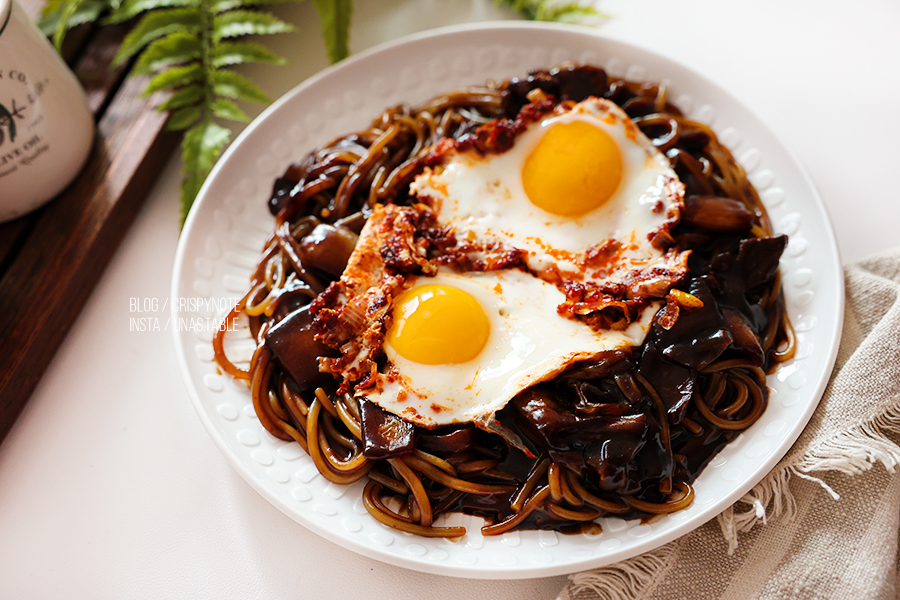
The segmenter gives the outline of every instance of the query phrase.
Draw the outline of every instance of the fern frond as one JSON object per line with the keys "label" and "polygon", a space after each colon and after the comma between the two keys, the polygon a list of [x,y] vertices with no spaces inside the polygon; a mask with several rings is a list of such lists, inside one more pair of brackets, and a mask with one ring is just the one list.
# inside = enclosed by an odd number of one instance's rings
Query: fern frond
{"label": "fern frond", "polygon": [[169,118],[166,123],[166,129],[176,131],[184,130],[193,126],[196,122],[202,118],[203,114],[203,108],[199,105],[193,106],[186,106],[170,112]]}
{"label": "fern frond", "polygon": [[228,129],[214,123],[211,119],[207,118],[187,131],[182,142],[182,213],[181,217],[183,223],[192,203],[212,167],[230,140],[231,133]]}
{"label": "fern frond", "polygon": [[[64,7],[70,0],[48,0],[42,8],[40,18],[45,18],[53,15],[57,15],[62,11]],[[49,31],[44,31],[45,35],[49,36],[52,35],[52,29]],[[43,28],[38,21],[39,25],[43,32]]]}
{"label": "fern frond", "polygon": [[255,62],[279,64],[285,60],[258,42],[237,39],[249,34],[262,35],[291,31],[293,27],[272,14],[242,8],[264,3],[260,0],[123,0],[110,22],[130,16],[140,16],[140,20],[127,36],[116,58],[118,63],[137,55],[134,72],[153,74],[145,90],[146,96],[163,90],[171,93],[157,108],[170,113],[166,128],[174,130],[186,130],[182,145],[182,219],[187,212],[208,173],[231,138],[231,131],[215,120],[248,121],[248,115],[234,100],[269,103],[270,99],[254,82],[242,75],[228,69],[232,65]]}
{"label": "fern frond", "polygon": [[345,58],[349,53],[349,30],[352,16],[353,0],[315,0],[314,4],[320,17],[322,33],[324,39],[329,60],[333,63]]}
{"label": "fern frond", "polygon": [[216,95],[232,99],[238,99],[253,102],[267,103],[271,101],[266,94],[254,83],[248,78],[233,71],[223,70],[216,70],[209,74],[209,80]]}
{"label": "fern frond", "polygon": [[106,0],[50,0],[43,8],[40,17],[36,23],[44,34],[51,38],[58,51],[61,47],[64,37],[68,30],[76,26],[97,21],[102,13],[110,7],[110,3]]}
{"label": "fern frond", "polygon": [[122,0],[118,7],[107,16],[104,23],[119,23],[127,21],[145,12],[156,9],[165,8],[188,7],[196,5],[196,0]]}
{"label": "fern frond", "polygon": [[261,44],[256,42],[238,42],[222,41],[214,49],[212,64],[215,68],[232,65],[248,63],[259,63],[284,64],[284,59]]}
{"label": "fern frond", "polygon": [[591,17],[599,17],[604,16],[594,8],[589,6],[583,6],[573,2],[554,7],[546,7],[540,14],[537,20],[542,21],[550,21],[574,23],[580,22]]}
{"label": "fern frond", "polygon": [[174,90],[193,83],[201,81],[205,78],[205,73],[201,64],[197,63],[187,65],[172,67],[159,73],[152,78],[143,92],[143,96],[148,96],[160,91]]}
{"label": "fern frond", "polygon": [[174,92],[164,101],[158,107],[159,110],[165,112],[196,105],[198,105],[204,98],[206,91],[203,85],[199,83],[194,83],[186,86],[182,87]]}
{"label": "fern frond", "polygon": [[213,0],[211,6],[212,12],[218,14],[238,8],[250,8],[258,6],[295,1],[303,1],[301,0]]}
{"label": "fern frond", "polygon": [[566,0],[494,0],[498,4],[506,4],[528,19],[540,21],[551,21],[576,22],[586,18],[602,16],[596,9],[582,2]]}
{"label": "fern frond", "polygon": [[114,66],[121,64],[143,49],[148,44],[154,40],[176,32],[195,32],[202,26],[202,15],[199,9],[195,7],[174,8],[158,9],[145,14],[130,32],[125,37],[113,61]]}
{"label": "fern frond", "polygon": [[202,44],[196,35],[181,31],[175,31],[150,43],[140,55],[133,69],[136,74],[145,74],[158,71],[172,65],[181,64],[200,59],[202,55]]}
{"label": "fern frond", "polygon": [[239,108],[237,104],[224,98],[217,98],[212,105],[212,114],[217,117],[228,120],[243,122],[248,122],[250,119],[243,110]]}
{"label": "fern frond", "polygon": [[213,22],[213,34],[217,41],[226,38],[230,38],[253,34],[261,35],[288,32],[293,31],[293,26],[271,14],[238,9],[214,16]]}
{"label": "fern frond", "polygon": [[74,25],[69,25],[79,7],[83,2],[83,0],[74,0],[64,4],[58,16],[58,22],[52,38],[54,46],[61,52],[64,35],[67,29]]}

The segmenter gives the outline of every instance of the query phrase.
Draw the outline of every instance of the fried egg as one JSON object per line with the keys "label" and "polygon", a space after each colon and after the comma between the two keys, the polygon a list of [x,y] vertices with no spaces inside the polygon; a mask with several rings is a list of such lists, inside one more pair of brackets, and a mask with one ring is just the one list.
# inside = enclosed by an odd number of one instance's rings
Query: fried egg
{"label": "fried egg", "polygon": [[531,385],[551,379],[576,362],[596,357],[605,352],[639,346],[647,332],[655,310],[648,310],[625,330],[596,332],[579,322],[557,316],[556,307],[565,296],[554,286],[518,269],[473,273],[456,273],[442,267],[434,277],[417,277],[412,285],[395,298],[393,304],[393,322],[387,333],[384,348],[388,363],[385,372],[377,374],[375,386],[361,394],[386,410],[414,423],[430,428],[456,423],[484,424],[514,396]]}
{"label": "fried egg", "polygon": [[620,249],[614,263],[595,275],[612,282],[622,280],[635,268],[644,268],[663,254],[650,241],[653,233],[677,220],[683,205],[684,188],[668,161],[620,108],[606,99],[590,98],[566,110],[557,110],[532,123],[516,137],[513,148],[498,154],[482,154],[475,150],[450,150],[438,167],[424,171],[412,184],[411,191],[435,209],[441,222],[452,227],[458,240],[492,240],[526,251],[529,268],[537,272],[550,268],[585,276],[579,263],[590,248],[612,239]]}
{"label": "fried egg", "polygon": [[[634,293],[646,300],[614,330],[593,327],[563,311],[565,280],[642,281],[640,275],[663,273],[666,254],[652,243],[654,235],[677,222],[683,203],[683,187],[668,162],[621,109],[606,100],[592,98],[576,105],[562,105],[519,130],[510,149],[500,153],[485,153],[448,143],[437,149],[441,164],[424,170],[411,185],[411,193],[436,214],[437,221],[463,246],[513,248],[526,264],[513,263],[513,268],[456,272],[445,266],[428,269],[429,276],[413,275],[391,291],[390,316],[384,320],[384,360],[376,373],[366,372],[364,384],[356,393],[392,413],[427,428],[470,422],[486,426],[515,395],[534,384],[552,379],[578,362],[640,346],[673,279],[662,278],[661,295]],[[372,266],[379,263],[380,249],[399,255],[389,240],[400,208],[378,206],[363,231],[356,251],[373,256],[351,256],[350,265],[368,265],[354,271],[356,279],[378,282],[388,280]],[[585,267],[592,248],[613,248],[603,268]],[[367,307],[366,314],[383,314],[384,302]],[[424,260],[425,252],[410,245],[408,251]],[[353,288],[349,272],[347,289]]]}

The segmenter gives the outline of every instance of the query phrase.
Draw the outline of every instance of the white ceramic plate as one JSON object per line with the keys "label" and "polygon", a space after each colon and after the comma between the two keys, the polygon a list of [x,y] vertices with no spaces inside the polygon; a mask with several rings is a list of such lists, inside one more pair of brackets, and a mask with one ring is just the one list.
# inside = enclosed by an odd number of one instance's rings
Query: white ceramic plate
{"label": "white ceramic plate", "polygon": [[[569,61],[592,63],[632,79],[663,80],[670,86],[670,98],[691,117],[711,125],[746,168],[768,208],[777,230],[791,236],[782,264],[788,308],[799,342],[797,357],[770,377],[771,405],[760,420],[719,454],[696,481],[696,501],[690,508],[651,524],[602,518],[603,534],[569,536],[543,531],[514,532],[490,539],[479,536],[479,520],[453,515],[450,522],[467,524],[469,533],[461,542],[420,538],[386,528],[368,516],[360,499],[362,484],[338,487],[326,481],[298,445],[277,440],[263,429],[254,414],[246,387],[220,374],[212,359],[209,329],[176,331],[176,348],[193,403],[210,436],[248,483],[269,501],[301,525],[353,551],[389,563],[426,572],[472,578],[524,578],[557,575],[605,565],[651,550],[692,530],[719,514],[758,482],[787,451],[809,419],[820,398],[835,360],[843,311],[843,288],[840,264],[830,224],[809,178],[768,128],[737,100],[694,71],[641,48],[603,37],[588,29],[518,22],[450,28],[411,37],[372,50],[320,73],[281,98],[245,130],[216,166],[192,209],[178,247],[173,282],[173,316],[176,320],[223,316],[222,304],[241,295],[273,222],[265,206],[273,181],[294,160],[341,133],[364,128],[383,108],[402,102],[416,103],[442,92],[514,76]],[[200,297],[218,301],[207,307],[188,304],[183,299]]]}

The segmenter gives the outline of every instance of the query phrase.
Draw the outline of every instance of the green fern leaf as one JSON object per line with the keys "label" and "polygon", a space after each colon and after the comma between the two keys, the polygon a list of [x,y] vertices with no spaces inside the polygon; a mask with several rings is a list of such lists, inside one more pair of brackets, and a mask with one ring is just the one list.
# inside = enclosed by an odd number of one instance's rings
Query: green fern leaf
{"label": "green fern leaf", "polygon": [[253,102],[267,103],[271,101],[266,94],[254,83],[244,76],[232,71],[222,70],[215,70],[210,75],[210,81],[213,86],[213,90],[216,95],[234,99],[238,99]]}
{"label": "green fern leaf", "polygon": [[231,65],[254,62],[259,63],[284,64],[285,60],[261,44],[254,42],[221,42],[215,46],[212,63],[215,68]]}
{"label": "green fern leaf", "polygon": [[205,97],[205,89],[200,83],[196,83],[181,88],[172,93],[157,109],[161,111],[171,111],[190,106],[198,105]]}
{"label": "green fern leaf", "polygon": [[217,98],[212,106],[212,111],[214,116],[225,119],[234,121],[247,122],[250,120],[246,113],[233,102],[223,98]]}
{"label": "green fern leaf", "polygon": [[169,113],[169,118],[166,122],[166,128],[170,131],[181,131],[193,125],[203,117],[203,106],[185,106],[184,108],[180,108]]}
{"label": "green fern leaf", "polygon": [[171,112],[166,123],[166,129],[171,130],[186,130],[200,120],[203,114],[203,106],[188,106],[180,108]]}
{"label": "green fern leaf", "polygon": [[200,39],[195,35],[185,32],[177,31],[152,41],[140,55],[134,67],[134,72],[138,74],[145,74],[155,72],[172,65],[179,64],[201,59],[203,49]]}
{"label": "green fern leaf", "polygon": [[54,32],[52,40],[54,45],[59,52],[62,48],[62,44],[65,34],[69,27],[69,23],[82,2],[82,0],[74,0],[64,4],[60,13],[59,13],[57,26]]}
{"label": "green fern leaf", "polygon": [[208,119],[187,130],[182,142],[182,196],[181,200],[182,212],[181,218],[183,224],[191,205],[213,165],[229,142],[231,133],[228,129],[218,125]]}
{"label": "green fern leaf", "polygon": [[[40,16],[43,18],[58,14],[69,0],[48,0],[44,5],[41,10]],[[48,35],[52,34],[52,30],[49,32],[44,32]]]}
{"label": "green fern leaf", "polygon": [[63,39],[68,30],[76,26],[97,21],[102,13],[108,8],[108,2],[104,0],[51,0],[44,6],[40,17],[37,22],[38,26],[45,35],[51,38],[58,50],[61,46]]}
{"label": "green fern leaf", "polygon": [[263,4],[265,0],[220,0],[214,5],[196,0],[123,0],[111,21],[123,20],[128,15],[144,15],[127,36],[115,60],[116,65],[138,54],[134,72],[139,73],[155,73],[147,85],[144,95],[165,91],[171,92],[158,108],[169,113],[166,128],[174,130],[187,130],[182,143],[182,218],[184,218],[208,173],[230,139],[230,130],[213,122],[213,118],[248,122],[248,116],[233,100],[270,103],[268,96],[248,78],[224,67],[250,62],[283,63],[284,59],[257,42],[228,40],[250,34],[262,35],[291,31],[294,27],[273,15],[239,8],[218,13],[215,9]]}
{"label": "green fern leaf", "polygon": [[98,20],[100,15],[108,8],[108,2],[101,0],[83,0],[76,3],[77,6],[70,16],[67,25],[69,29],[76,26],[94,22]]}
{"label": "green fern leaf", "polygon": [[204,71],[202,65],[198,63],[194,63],[188,65],[173,67],[156,75],[151,79],[143,93],[144,96],[148,96],[159,91],[173,90],[203,80],[204,76]]}
{"label": "green fern leaf", "polygon": [[239,8],[246,8],[258,6],[266,4],[271,4],[287,2],[295,0],[213,0],[211,7],[211,11],[216,14],[225,12]]}
{"label": "green fern leaf", "polygon": [[113,65],[119,65],[141,50],[148,44],[154,40],[176,32],[195,32],[202,26],[202,15],[199,9],[194,7],[186,7],[184,8],[172,8],[158,9],[146,14],[125,37],[113,61]]}
{"label": "green fern leaf", "polygon": [[334,63],[349,55],[349,33],[353,4],[353,0],[315,0],[314,4],[320,16],[322,32],[329,60]]}
{"label": "green fern leaf", "polygon": [[214,36],[217,41],[222,39],[252,34],[262,35],[293,31],[294,27],[271,14],[241,10],[234,10],[220,15],[216,15],[213,22],[213,28]]}
{"label": "green fern leaf", "polygon": [[591,16],[600,16],[599,12],[592,7],[575,1],[559,0],[494,0],[498,4],[506,4],[526,18],[539,21],[556,21],[575,22]]}
{"label": "green fern leaf", "polygon": [[546,7],[539,16],[537,20],[544,21],[571,22],[570,23],[579,22],[587,18],[601,16],[601,15],[594,7],[583,6],[573,2],[554,6]]}
{"label": "green fern leaf", "polygon": [[196,6],[196,0],[123,0],[119,5],[104,21],[104,23],[119,23],[127,21],[137,16],[142,13],[155,9],[163,8],[186,7]]}

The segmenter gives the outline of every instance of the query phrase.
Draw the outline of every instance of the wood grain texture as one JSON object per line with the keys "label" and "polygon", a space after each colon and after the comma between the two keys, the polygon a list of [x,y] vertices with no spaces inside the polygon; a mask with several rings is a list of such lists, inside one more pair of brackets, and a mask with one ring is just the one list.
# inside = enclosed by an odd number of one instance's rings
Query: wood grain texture
{"label": "wood grain texture", "polygon": [[97,115],[104,114],[108,104],[116,97],[109,92],[117,89],[123,82],[129,71],[127,64],[120,65],[112,69],[112,61],[121,42],[128,30],[127,26],[119,24],[102,27],[93,33],[89,52],[85,53],[74,67],[74,71],[86,93],[89,107]]}
{"label": "wood grain texture", "polygon": [[36,213],[32,213],[10,221],[0,224],[0,273],[3,273],[14,258],[18,248],[31,229],[33,223],[36,219]]}
{"label": "wood grain texture", "polygon": [[[93,30],[73,68],[87,91],[90,104],[99,122],[93,151],[81,174],[61,195],[35,213],[0,227],[0,266],[0,443],[5,438],[133,221],[151,187],[177,145],[181,135],[164,130],[165,116],[154,109],[157,98],[141,98],[147,79],[127,76],[127,66],[112,71],[108,66],[125,31],[121,26]],[[29,14],[36,14],[35,0],[27,0]]]}

